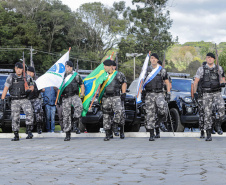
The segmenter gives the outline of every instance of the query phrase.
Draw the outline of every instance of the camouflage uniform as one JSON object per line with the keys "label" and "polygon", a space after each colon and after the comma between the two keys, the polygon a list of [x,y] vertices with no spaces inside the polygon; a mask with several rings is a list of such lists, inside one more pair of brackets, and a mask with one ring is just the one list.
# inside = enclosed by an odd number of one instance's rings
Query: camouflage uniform
{"label": "camouflage uniform", "polygon": [[[148,131],[152,129],[157,128],[159,127],[160,121],[166,121],[168,113],[168,106],[164,96],[163,89],[163,85],[161,90],[160,88],[159,91],[160,92],[152,92],[146,89],[148,84],[145,86],[146,92],[144,109],[145,109],[145,126],[147,130]],[[154,77],[153,82],[157,75],[161,76],[161,81],[167,80],[169,76],[168,75],[165,69],[162,68],[160,72]],[[147,72],[146,77],[146,79],[153,69],[152,66],[149,66]],[[149,82],[150,83],[153,81]]]}
{"label": "camouflage uniform", "polygon": [[203,97],[199,97],[198,100],[198,104],[199,118],[199,126],[200,130],[203,130],[204,128],[204,116],[203,101]]}
{"label": "camouflage uniform", "polygon": [[[103,126],[105,130],[110,130],[112,125],[111,125],[112,123],[110,121],[111,111],[113,111],[114,117],[113,116],[113,121],[121,126],[124,125],[125,121],[124,113],[124,109],[122,105],[122,102],[120,97],[120,93],[118,94],[113,94],[116,92],[112,92],[113,95],[107,95],[105,92],[102,99],[103,119]],[[127,83],[126,78],[124,74],[120,72],[118,72],[113,80],[117,80],[122,86],[123,83]],[[120,87],[119,92],[121,89]],[[109,85],[110,87],[110,84]]]}
{"label": "camouflage uniform", "polygon": [[33,99],[30,100],[33,108],[34,110],[34,122],[38,123],[37,124],[37,127],[42,127],[43,118],[43,114],[42,103],[41,99],[37,98]]}
{"label": "camouflage uniform", "polygon": [[[62,111],[63,119],[63,131],[66,132],[70,132],[72,127],[71,120],[71,110],[72,106],[74,107],[74,111],[73,118],[78,118],[78,120],[81,116],[81,115],[83,108],[82,102],[79,96],[77,95],[69,96],[69,97],[64,95],[65,91],[64,90],[62,94],[64,97],[62,99],[62,103],[63,113]],[[78,85],[82,85],[83,83],[83,82],[80,76],[77,74],[75,78],[76,82],[77,80]]]}
{"label": "camouflage uniform", "polygon": [[[224,117],[225,113],[225,107],[224,105],[225,103],[221,94],[220,90],[217,92],[203,92],[203,101],[204,119],[204,129],[207,130],[211,129],[213,124],[212,112],[213,108],[213,104],[216,104],[218,108],[218,112],[220,117],[220,121],[222,121]],[[203,67],[199,67],[198,69],[195,77],[199,79],[202,79],[204,75],[204,71]],[[221,72],[222,77],[224,77],[224,72],[221,66],[219,66],[220,74]],[[210,69],[208,65],[206,65],[209,69]],[[214,69],[215,65],[215,63],[213,67]]]}
{"label": "camouflage uniform", "polygon": [[[22,98],[17,98],[13,97],[11,103],[11,111],[12,125],[12,129],[15,133],[15,131],[19,131],[20,125],[20,109],[22,108],[26,116],[26,125],[29,125],[31,128],[32,130],[33,122],[33,109],[31,103],[26,97]],[[5,84],[5,86],[10,88],[13,84],[13,80],[14,76],[18,78],[19,79],[23,78],[23,76],[17,76],[17,74],[10,74],[7,78]],[[27,81],[29,85],[34,85],[32,81],[31,82],[31,78],[28,74],[27,77]]]}

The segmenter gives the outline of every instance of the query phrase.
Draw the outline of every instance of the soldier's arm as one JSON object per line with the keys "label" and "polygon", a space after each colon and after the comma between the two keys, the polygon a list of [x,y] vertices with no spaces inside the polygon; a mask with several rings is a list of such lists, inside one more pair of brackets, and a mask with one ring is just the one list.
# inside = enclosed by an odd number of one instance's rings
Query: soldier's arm
{"label": "soldier's arm", "polygon": [[10,87],[5,86],[2,93],[1,99],[5,99],[7,92],[9,88]]}
{"label": "soldier's arm", "polygon": [[126,93],[127,85],[128,84],[124,83],[122,85],[122,93]]}
{"label": "soldier's arm", "polygon": [[196,77],[194,81],[194,89],[193,94],[197,92],[198,83],[200,79]]}
{"label": "soldier's arm", "polygon": [[170,92],[170,83],[168,79],[164,80],[164,81],[167,87],[167,92]]}
{"label": "soldier's arm", "polygon": [[81,95],[84,96],[85,88],[83,83],[81,86],[80,84],[81,90]]}

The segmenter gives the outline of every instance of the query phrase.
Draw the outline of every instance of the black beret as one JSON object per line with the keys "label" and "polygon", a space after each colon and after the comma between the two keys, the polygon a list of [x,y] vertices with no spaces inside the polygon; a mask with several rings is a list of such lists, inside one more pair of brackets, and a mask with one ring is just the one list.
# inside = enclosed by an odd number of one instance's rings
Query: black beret
{"label": "black beret", "polygon": [[34,67],[30,66],[28,66],[27,71],[34,72]]}
{"label": "black beret", "polygon": [[73,63],[70,61],[66,61],[65,65],[67,65],[71,67],[73,67]]}
{"label": "black beret", "polygon": [[215,59],[215,55],[212,53],[207,53],[206,57],[207,56],[209,56]]}
{"label": "black beret", "polygon": [[106,60],[102,63],[106,66],[112,66],[113,65],[113,61],[109,59]]}
{"label": "black beret", "polygon": [[162,61],[158,60],[160,61],[156,62],[162,66]]}
{"label": "black beret", "polygon": [[22,69],[23,69],[23,64],[19,62],[18,61],[15,65],[15,67]]}
{"label": "black beret", "polygon": [[203,66],[207,64],[207,62],[205,60],[202,64]]}
{"label": "black beret", "polygon": [[114,61],[112,61],[114,67],[115,65],[116,67],[116,62]]}
{"label": "black beret", "polygon": [[152,53],[151,56],[153,56],[157,59],[159,60],[159,58],[157,54],[156,53]]}

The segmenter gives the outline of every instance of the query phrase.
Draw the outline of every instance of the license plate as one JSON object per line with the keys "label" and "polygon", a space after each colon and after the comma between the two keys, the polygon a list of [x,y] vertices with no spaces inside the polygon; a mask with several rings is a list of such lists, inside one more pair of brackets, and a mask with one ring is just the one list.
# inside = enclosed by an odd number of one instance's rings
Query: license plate
{"label": "license plate", "polygon": [[26,115],[24,114],[20,114],[20,119],[26,119]]}

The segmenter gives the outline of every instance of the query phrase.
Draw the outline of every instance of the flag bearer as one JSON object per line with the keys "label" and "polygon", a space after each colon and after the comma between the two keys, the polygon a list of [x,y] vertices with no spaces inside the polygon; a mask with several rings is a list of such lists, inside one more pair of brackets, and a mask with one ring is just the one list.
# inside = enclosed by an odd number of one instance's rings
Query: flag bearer
{"label": "flag bearer", "polygon": [[[78,127],[79,121],[83,109],[82,102],[80,98],[80,97],[84,97],[84,90],[85,92],[83,81],[81,77],[77,73],[73,71],[73,64],[70,60],[65,63],[65,68],[66,72],[64,78],[62,90],[61,89],[62,93],[63,99],[62,97],[63,117],[63,126],[64,131],[66,134],[64,141],[70,141],[71,135],[72,124],[71,123],[71,110],[72,106],[74,107],[73,122],[74,120],[73,127]],[[81,89],[81,93],[79,98],[79,96],[79,86]]]}
{"label": "flag bearer", "polygon": [[[145,118],[145,126],[147,131],[150,132],[150,136],[149,141],[155,141],[154,137],[159,138],[160,138],[159,124],[163,121],[166,121],[168,111],[167,102],[170,101],[170,85],[167,73],[165,69],[157,63],[159,59],[157,54],[153,53],[150,58],[151,64],[152,65],[148,67],[146,75],[144,82],[144,89],[142,93],[144,95],[145,93],[145,109],[146,113]],[[163,94],[164,83],[166,84],[167,88],[166,100],[165,101],[164,92]],[[154,134],[154,129],[156,129],[156,137]]]}
{"label": "flag bearer", "polygon": [[[110,117],[113,109],[114,114],[113,115],[113,125],[118,125],[120,126],[120,138],[124,140],[124,134],[123,125],[119,125],[121,120],[122,115],[123,111],[122,101],[124,101],[126,96],[126,94],[127,82],[124,74],[115,70],[113,66],[113,61],[109,59],[108,59],[103,62],[105,71],[109,74],[107,78],[103,83],[101,87],[100,94],[99,98],[101,99],[103,112],[103,126],[105,130],[106,136],[103,141],[108,141],[110,140],[111,130],[111,126],[112,128]],[[120,96],[120,92],[121,90],[121,94]]]}

